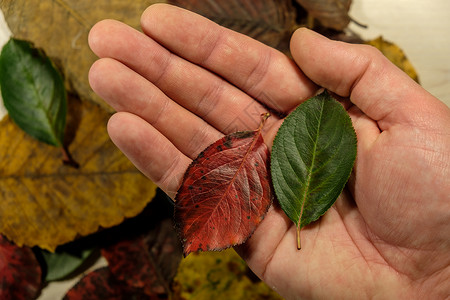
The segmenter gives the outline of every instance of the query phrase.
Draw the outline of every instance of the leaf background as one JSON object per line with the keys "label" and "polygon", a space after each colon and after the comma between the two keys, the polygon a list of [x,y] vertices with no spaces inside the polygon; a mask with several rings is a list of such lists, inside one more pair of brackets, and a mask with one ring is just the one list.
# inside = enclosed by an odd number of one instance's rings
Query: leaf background
{"label": "leaf background", "polygon": [[38,142],[24,133],[6,117],[0,124],[0,197],[3,203],[0,207],[0,231],[19,245],[38,246],[53,251],[56,246],[73,240],[77,235],[86,235],[96,231],[101,227],[110,227],[119,223],[125,218],[137,215],[155,195],[156,185],[143,176],[109,139],[106,130],[107,121],[110,115],[97,105],[72,99],[70,108],[72,112],[68,121],[68,136],[71,153],[80,165],[81,169],[75,169],[61,164],[59,149]]}

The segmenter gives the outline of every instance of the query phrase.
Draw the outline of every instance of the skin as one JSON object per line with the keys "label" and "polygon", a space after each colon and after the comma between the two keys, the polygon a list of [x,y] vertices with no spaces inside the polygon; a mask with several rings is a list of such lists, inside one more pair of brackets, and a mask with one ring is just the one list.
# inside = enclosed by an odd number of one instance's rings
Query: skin
{"label": "skin", "polygon": [[330,210],[318,221],[302,230],[302,251],[296,249],[296,228],[275,203],[251,238],[236,249],[256,274],[286,299],[346,298],[441,299],[450,297],[450,109],[422,88],[370,46],[347,44],[329,40],[306,29],[298,29],[291,38],[292,61],[281,53],[250,38],[224,28],[198,15],[169,5],[159,4],[146,9],[141,19],[142,33],[114,20],[100,21],[90,32],[89,41],[91,48],[100,58],[91,68],[89,78],[93,90],[117,111],[108,122],[108,131],[113,141],[141,171],[173,198],[188,165],[204,148],[224,135],[237,130],[256,129],[260,115],[269,108],[274,112],[265,125],[264,137],[269,148],[284,116],[323,87],[341,97],[354,125],[358,139],[358,154],[353,173],[347,187]]}

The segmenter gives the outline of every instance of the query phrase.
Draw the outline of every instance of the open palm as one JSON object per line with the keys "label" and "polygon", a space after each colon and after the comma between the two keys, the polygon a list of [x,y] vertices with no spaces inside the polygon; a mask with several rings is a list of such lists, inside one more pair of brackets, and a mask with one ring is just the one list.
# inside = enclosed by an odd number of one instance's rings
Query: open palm
{"label": "open palm", "polygon": [[397,297],[422,297],[433,293],[442,297],[450,296],[450,185],[448,179],[450,175],[450,113],[448,108],[421,88],[372,48],[333,42],[304,29],[296,31],[291,42],[292,61],[281,53],[247,37],[231,31],[195,14],[167,5],[153,5],[142,16],[142,33],[116,21],[109,20],[100,22],[92,29],[89,40],[92,49],[100,58],[91,69],[90,82],[93,89],[117,111],[108,124],[109,134],[115,143],[139,169],[173,198],[188,164],[207,146],[224,135],[237,130],[255,129],[263,112],[272,111],[264,132],[265,141],[270,145],[284,117],[303,101],[314,95],[321,86],[348,100],[343,101],[351,117],[358,136],[358,155],[350,182],[333,207],[320,220],[302,230],[303,250],[297,251],[295,228],[275,203],[250,240],[237,248],[254,272],[283,296],[290,299],[304,298]]}

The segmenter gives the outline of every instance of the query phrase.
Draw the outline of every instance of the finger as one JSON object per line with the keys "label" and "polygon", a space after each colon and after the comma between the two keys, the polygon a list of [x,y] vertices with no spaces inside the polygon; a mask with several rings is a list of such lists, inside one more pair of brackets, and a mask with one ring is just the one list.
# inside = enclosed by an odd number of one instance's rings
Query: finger
{"label": "finger", "polygon": [[130,160],[139,170],[162,189],[173,199],[175,196],[183,175],[186,169],[192,160],[183,154],[162,134],[144,120],[133,114],[121,112],[116,114],[111,117],[108,123],[108,132],[112,140],[115,144]]}
{"label": "finger", "polygon": [[280,52],[248,37],[222,27],[203,17],[178,7],[162,4],[157,4],[149,7],[144,13],[141,19],[141,25],[144,32],[166,48],[189,61],[200,65],[217,74],[261,102],[275,110],[287,113],[302,101],[312,96],[317,88],[297,67],[293,62]]}
{"label": "finger", "polygon": [[[150,38],[134,29],[119,22],[110,20],[106,20],[95,25],[89,34],[89,42],[92,49],[98,56],[112,58],[121,62],[157,86],[162,92],[182,106],[205,120],[220,131],[227,133],[238,130],[254,129],[258,126],[260,114],[268,111],[265,107],[237,88],[227,82],[222,78],[202,68],[171,53]],[[276,121],[272,117],[267,123]]]}
{"label": "finger", "polygon": [[385,130],[391,126],[400,123],[407,124],[421,120],[419,107],[426,110],[427,105],[423,103],[423,99],[429,99],[433,97],[412,80],[403,72],[391,63],[377,50],[371,46],[346,44],[347,43],[332,41],[318,34],[306,29],[299,29],[294,34],[291,40],[291,49],[293,58],[306,75],[316,83],[344,97],[349,97],[352,102],[371,118],[377,121],[381,130]]}
{"label": "finger", "polygon": [[138,74],[116,60],[105,58],[99,60],[93,64],[89,73],[89,79],[92,89],[103,99],[117,111],[133,113],[146,121],[162,134],[178,149],[185,155],[192,159],[197,155],[211,142],[220,138],[223,134],[218,131],[209,125],[203,120],[172,101],[154,85]]}

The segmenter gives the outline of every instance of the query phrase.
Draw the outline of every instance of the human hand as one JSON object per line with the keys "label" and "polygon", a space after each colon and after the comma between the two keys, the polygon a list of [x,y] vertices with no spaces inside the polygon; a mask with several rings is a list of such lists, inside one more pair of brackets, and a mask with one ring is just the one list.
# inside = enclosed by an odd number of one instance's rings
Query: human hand
{"label": "human hand", "polygon": [[[358,136],[358,155],[349,184],[331,209],[318,221],[302,230],[303,249],[296,251],[296,228],[276,204],[272,207],[251,238],[237,249],[254,272],[285,298],[364,298],[377,296],[381,298],[428,298],[432,295],[444,298],[450,294],[450,173],[450,113],[448,108],[416,84],[371,47],[330,41],[308,30],[300,29],[292,37],[291,50],[295,63],[277,51],[247,37],[221,27],[195,14],[168,5],[153,5],[142,16],[142,33],[116,21],[102,21],[91,30],[89,41],[92,49],[101,58],[92,67],[89,77],[92,89],[118,111],[107,125],[112,140],[142,172],[174,198],[184,172],[191,161],[209,144],[231,131],[255,129],[259,121],[259,115],[269,108],[282,116],[316,93],[320,85],[352,102],[345,102]],[[283,119],[273,115],[267,122],[264,137],[269,147]]]}

